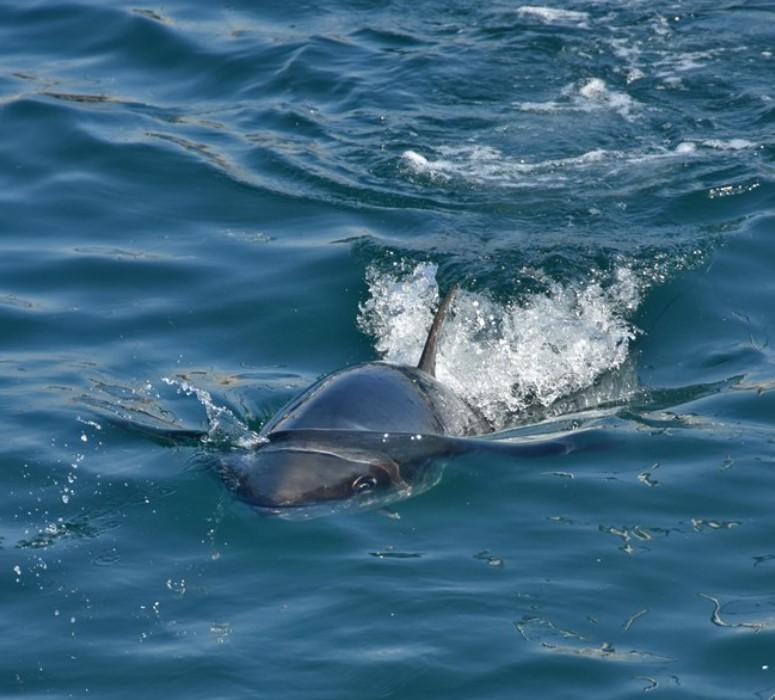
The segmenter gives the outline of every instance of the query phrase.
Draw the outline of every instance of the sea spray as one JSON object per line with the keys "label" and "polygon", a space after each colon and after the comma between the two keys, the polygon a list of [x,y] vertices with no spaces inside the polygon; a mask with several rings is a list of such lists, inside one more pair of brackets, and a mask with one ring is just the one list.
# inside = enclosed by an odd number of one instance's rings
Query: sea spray
{"label": "sea spray", "polygon": [[268,441],[251,429],[227,407],[217,405],[209,392],[182,379],[163,377],[162,382],[167,385],[176,387],[178,392],[190,396],[194,396],[206,411],[208,426],[207,442],[222,444],[248,449],[253,448]]}
{"label": "sea spray", "polygon": [[[462,290],[457,295],[453,314],[446,325],[437,362],[437,377],[478,409],[495,427],[504,427],[520,413],[537,406],[548,407],[563,398],[592,386],[600,376],[624,365],[630,345],[637,332],[628,319],[639,303],[642,289],[636,274],[621,265],[606,280],[596,277],[574,284],[548,283],[546,292],[531,294],[520,302],[500,303],[481,293]],[[359,307],[358,326],[374,338],[376,349],[387,362],[416,365],[439,296],[435,264],[424,263],[409,268],[398,263],[388,270],[368,269],[369,298]]]}

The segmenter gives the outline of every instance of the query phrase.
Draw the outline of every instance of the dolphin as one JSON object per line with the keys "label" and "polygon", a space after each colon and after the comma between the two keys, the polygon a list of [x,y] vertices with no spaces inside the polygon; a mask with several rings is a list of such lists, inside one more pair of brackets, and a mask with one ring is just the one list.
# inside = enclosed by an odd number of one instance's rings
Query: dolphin
{"label": "dolphin", "polygon": [[[443,323],[459,286],[455,285],[446,293],[435,314],[417,367],[378,362],[361,363],[329,374],[293,399],[262,427],[254,447],[222,450],[216,458],[216,469],[231,492],[260,512],[290,518],[309,518],[344,509],[373,507],[404,499],[427,490],[439,481],[447,458],[474,451],[502,452],[511,457],[536,456],[567,453],[578,446],[563,438],[518,444],[483,438],[494,429],[477,410],[435,378],[436,358]],[[168,443],[207,443],[207,432],[192,430],[168,430],[116,419],[119,424]]]}
{"label": "dolphin", "polygon": [[[310,518],[310,506],[324,509],[361,508],[385,504],[426,490],[439,481],[444,458],[482,446],[475,441],[462,438],[493,432],[491,427],[481,414],[435,377],[436,356],[443,323],[458,288],[456,284],[447,292],[436,312],[417,367],[375,362],[359,364],[329,374],[288,403],[259,432],[264,443],[253,449],[226,453],[219,462],[220,475],[238,498],[262,511],[292,517],[295,512]],[[507,446],[510,454],[539,455],[568,451],[568,444],[560,440],[536,444]]]}

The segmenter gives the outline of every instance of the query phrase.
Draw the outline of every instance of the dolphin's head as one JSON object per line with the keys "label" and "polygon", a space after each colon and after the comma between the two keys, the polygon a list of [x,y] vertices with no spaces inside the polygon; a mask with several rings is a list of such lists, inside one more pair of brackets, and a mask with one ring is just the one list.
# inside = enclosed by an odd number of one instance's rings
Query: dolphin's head
{"label": "dolphin's head", "polygon": [[290,447],[282,447],[277,449],[267,448],[258,450],[249,460],[253,463],[241,475],[236,491],[242,499],[254,505],[265,508],[283,508],[357,499],[371,499],[388,490],[404,486],[398,465],[387,458],[375,455],[369,457]]}
{"label": "dolphin's head", "polygon": [[253,452],[240,455],[236,462],[233,454],[228,460],[229,483],[240,499],[264,512],[284,515],[306,517],[311,514],[347,508],[364,508],[410,495],[411,487],[402,477],[399,465],[387,456],[378,453],[364,454],[344,449],[334,452],[286,445],[275,448],[267,445]]}
{"label": "dolphin's head", "polygon": [[[405,498],[436,483],[441,474],[425,460],[401,462],[385,450],[334,441],[323,443],[317,441],[286,439],[274,441],[248,452],[232,453],[222,460],[222,476],[239,498],[262,511],[292,517],[310,517],[335,510],[372,507]],[[318,507],[316,512],[308,507]]]}

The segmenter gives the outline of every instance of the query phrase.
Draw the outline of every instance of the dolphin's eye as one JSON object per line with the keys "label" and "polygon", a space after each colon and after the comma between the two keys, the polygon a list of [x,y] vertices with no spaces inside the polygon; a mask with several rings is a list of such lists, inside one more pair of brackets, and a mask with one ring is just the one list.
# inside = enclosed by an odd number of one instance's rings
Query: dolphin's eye
{"label": "dolphin's eye", "polygon": [[368,475],[358,476],[353,482],[352,487],[353,493],[366,493],[374,489],[377,485],[377,479],[369,474]]}

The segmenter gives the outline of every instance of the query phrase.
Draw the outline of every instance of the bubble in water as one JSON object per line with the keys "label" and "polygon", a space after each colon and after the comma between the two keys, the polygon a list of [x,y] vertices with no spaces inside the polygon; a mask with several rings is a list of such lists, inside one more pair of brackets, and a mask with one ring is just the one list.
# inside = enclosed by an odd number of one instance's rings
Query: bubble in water
{"label": "bubble in water", "polygon": [[186,592],[186,584],[185,579],[181,578],[180,580],[175,580],[171,579],[167,579],[166,584],[167,589],[175,593],[178,597],[182,597]]}
{"label": "bubble in water", "polygon": [[223,623],[211,623],[209,629],[210,633],[218,644],[224,644],[230,637],[232,630],[230,623],[225,622]]}

